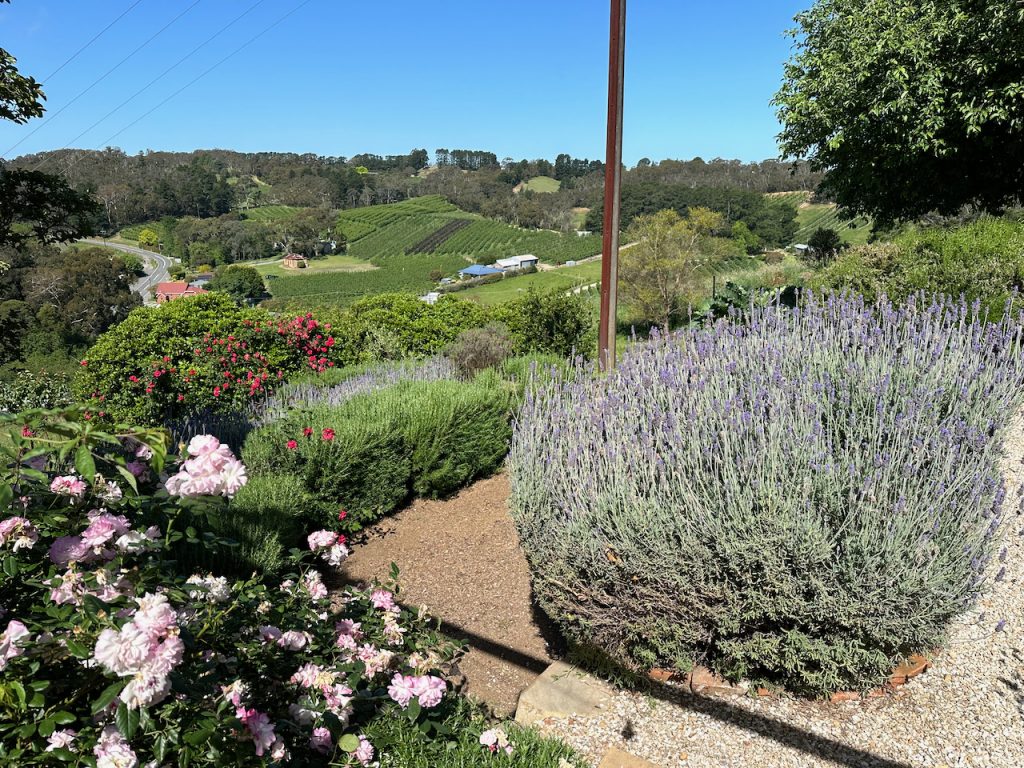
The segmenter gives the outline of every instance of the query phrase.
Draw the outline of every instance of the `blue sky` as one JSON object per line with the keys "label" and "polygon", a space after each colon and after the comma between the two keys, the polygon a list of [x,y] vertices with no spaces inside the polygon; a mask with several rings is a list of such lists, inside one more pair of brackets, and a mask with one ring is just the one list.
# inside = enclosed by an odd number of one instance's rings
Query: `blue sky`
{"label": "blue sky", "polygon": [[[50,122],[37,119],[24,126],[0,124],[0,151],[6,157],[60,147],[178,150],[219,147],[245,151],[289,151],[348,156],[361,152],[398,154],[415,147],[487,149],[501,156],[554,158],[559,151],[590,158],[603,157],[607,64],[608,0],[266,0],[150,87],[143,87],[259,0],[201,0],[163,31],[159,31],[197,0],[110,0],[16,0],[0,7],[0,45],[17,57],[22,71],[44,81]],[[792,44],[783,33],[810,0],[629,0],[624,155],[630,165],[642,157],[763,159],[776,156],[777,125],[770,103]],[[129,11],[74,60],[48,79],[68,58],[129,7]],[[267,28],[271,30],[208,73],[204,73]],[[143,92],[109,117],[105,115],[142,88]],[[90,91],[78,96],[111,69]]]}

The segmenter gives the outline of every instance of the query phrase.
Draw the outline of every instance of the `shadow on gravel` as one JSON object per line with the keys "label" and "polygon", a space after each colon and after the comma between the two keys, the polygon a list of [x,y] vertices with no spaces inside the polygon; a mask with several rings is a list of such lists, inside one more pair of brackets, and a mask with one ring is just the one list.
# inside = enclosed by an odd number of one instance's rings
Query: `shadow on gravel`
{"label": "shadow on gravel", "polygon": [[[768,716],[750,712],[725,700],[683,693],[671,686],[650,681],[644,688],[644,693],[656,698],[707,716],[820,759],[828,760],[836,765],[851,768],[913,768],[912,764],[881,757],[826,737],[820,736]],[[452,637],[465,641],[468,646],[538,674],[546,669],[551,661],[519,652],[515,649],[488,639],[442,619],[440,630]],[[627,724],[627,731],[622,734],[627,741],[632,734],[632,724]]]}

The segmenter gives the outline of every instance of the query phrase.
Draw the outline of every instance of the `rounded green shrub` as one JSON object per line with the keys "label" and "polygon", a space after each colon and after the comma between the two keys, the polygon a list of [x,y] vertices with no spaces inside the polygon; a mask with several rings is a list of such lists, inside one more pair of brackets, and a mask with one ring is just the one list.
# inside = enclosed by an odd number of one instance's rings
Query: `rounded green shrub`
{"label": "rounded green shrub", "polygon": [[940,647],[950,622],[977,598],[998,545],[1005,494],[998,467],[1001,432],[1024,398],[1023,328],[1017,319],[987,325],[963,303],[913,300],[902,306],[831,296],[794,310],[753,307],[746,323],[723,323],[634,346],[614,374],[553,381],[527,395],[508,458],[513,487],[511,507],[531,568],[537,601],[570,640],[636,672],[664,666],[684,672],[700,662],[731,679],[745,679],[813,695],[879,686],[903,656]]}

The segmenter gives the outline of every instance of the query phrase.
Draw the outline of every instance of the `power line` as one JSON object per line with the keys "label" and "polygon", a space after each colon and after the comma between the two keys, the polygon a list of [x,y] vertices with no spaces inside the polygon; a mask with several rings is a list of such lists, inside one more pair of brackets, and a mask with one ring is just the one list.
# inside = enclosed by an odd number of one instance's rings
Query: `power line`
{"label": "power line", "polygon": [[143,1],[141,0],[135,0],[135,2],[95,35],[69,58],[63,62],[60,66],[44,79],[44,83],[49,81],[65,67],[74,60],[100,37]]}
{"label": "power line", "polygon": [[202,1],[203,0],[196,0],[192,3],[131,52],[58,110],[50,115],[31,131],[6,150],[2,155],[6,156],[72,105],[126,62]]}
{"label": "power line", "polygon": [[[188,88],[230,59],[308,4],[313,0],[304,0],[300,4],[282,16],[230,53],[164,99],[142,115],[109,137],[101,143],[101,147],[109,146],[111,141],[144,119]],[[68,168],[73,167],[76,162],[69,164]],[[42,162],[36,168],[40,167]]]}
{"label": "power line", "polygon": [[[61,149],[65,149],[69,147],[120,110],[126,105],[163,78],[228,29],[265,2],[267,0],[258,0],[245,11],[236,17],[169,67],[111,110],[64,145]],[[40,164],[45,163],[45,158]]]}

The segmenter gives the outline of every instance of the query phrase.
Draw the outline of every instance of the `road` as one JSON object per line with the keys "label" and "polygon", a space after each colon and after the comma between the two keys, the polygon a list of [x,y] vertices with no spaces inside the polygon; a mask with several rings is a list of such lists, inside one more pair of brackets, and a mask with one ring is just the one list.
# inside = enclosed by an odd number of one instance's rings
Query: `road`
{"label": "road", "polygon": [[136,255],[143,260],[146,272],[145,276],[139,279],[133,284],[132,289],[141,294],[144,300],[148,301],[152,299],[153,290],[158,283],[170,280],[169,270],[173,266],[174,260],[161,254],[136,247],[104,240],[89,239],[79,241],[87,244],[107,247]]}

